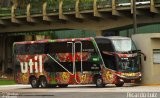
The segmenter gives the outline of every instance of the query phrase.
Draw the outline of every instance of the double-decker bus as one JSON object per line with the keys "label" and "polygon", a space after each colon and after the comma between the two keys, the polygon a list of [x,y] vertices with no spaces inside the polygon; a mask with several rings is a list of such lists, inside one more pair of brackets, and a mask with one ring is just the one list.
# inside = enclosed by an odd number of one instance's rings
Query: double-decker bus
{"label": "double-decker bus", "polygon": [[14,65],[15,79],[17,83],[22,84],[30,84],[34,88],[40,87],[44,88],[51,84],[54,87],[58,86],[61,87],[66,87],[71,84],[96,84],[97,87],[103,87],[107,84],[114,84],[117,86],[121,86],[125,83],[137,82],[141,79],[140,64],[140,53],[136,49],[131,39],[124,37],[98,37],[94,38],[78,38],[68,39],[46,40],[34,41],[16,42],[13,44],[14,54]]}

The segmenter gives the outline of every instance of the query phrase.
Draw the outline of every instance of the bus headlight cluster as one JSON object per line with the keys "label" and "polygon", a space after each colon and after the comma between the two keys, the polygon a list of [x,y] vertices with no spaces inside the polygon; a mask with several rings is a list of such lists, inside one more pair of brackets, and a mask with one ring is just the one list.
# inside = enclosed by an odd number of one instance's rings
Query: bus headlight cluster
{"label": "bus headlight cluster", "polygon": [[125,76],[129,76],[127,77],[136,76],[136,73],[123,73],[120,75]]}
{"label": "bus headlight cluster", "polygon": [[140,78],[142,75],[140,72],[139,74]]}

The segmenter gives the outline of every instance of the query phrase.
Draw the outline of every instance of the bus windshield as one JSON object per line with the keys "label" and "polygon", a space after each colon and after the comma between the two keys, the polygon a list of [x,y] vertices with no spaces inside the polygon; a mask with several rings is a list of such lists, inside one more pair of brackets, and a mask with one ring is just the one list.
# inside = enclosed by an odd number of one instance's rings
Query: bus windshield
{"label": "bus windshield", "polygon": [[112,42],[114,46],[116,51],[121,52],[126,52],[136,50],[136,49],[131,39],[113,39]]}
{"label": "bus windshield", "polygon": [[135,56],[137,57],[124,58],[120,58],[119,61],[118,66],[118,70],[122,72],[138,72],[140,69],[140,56]]}

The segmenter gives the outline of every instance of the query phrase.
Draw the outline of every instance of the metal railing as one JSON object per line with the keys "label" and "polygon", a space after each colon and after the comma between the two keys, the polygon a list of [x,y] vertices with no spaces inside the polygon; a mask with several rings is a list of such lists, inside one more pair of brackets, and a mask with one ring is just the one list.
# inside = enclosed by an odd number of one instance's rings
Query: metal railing
{"label": "metal railing", "polygon": [[[15,11],[15,14],[18,16],[22,15],[26,15],[26,7],[29,2],[31,5],[30,13],[33,15],[34,14],[42,14],[42,7],[44,0],[28,0],[23,2],[23,7],[20,3],[18,6]],[[59,11],[59,0],[45,0],[47,3],[46,12],[49,13],[58,13]],[[75,11],[75,8],[76,0],[63,0],[63,12],[70,12]],[[80,0],[79,7],[80,11],[87,10],[93,10],[93,0]],[[112,0],[97,0],[97,8],[99,9],[108,8],[106,7],[111,7],[112,5]],[[11,6],[9,7],[2,7],[1,5],[0,10],[0,17],[11,16]],[[120,7],[123,6],[121,7],[130,6],[131,4],[131,0],[116,0],[116,6]],[[143,5],[148,4],[148,5],[150,4],[150,0],[136,0],[136,5]],[[155,2],[156,4],[160,4],[160,0],[155,0]]]}
{"label": "metal railing", "polygon": [[97,0],[97,8],[102,8],[111,7],[112,3],[112,0]]}
{"label": "metal railing", "polygon": [[0,17],[6,17],[4,16],[8,17],[6,16],[11,16],[11,3],[12,5],[11,0],[0,0]]}
{"label": "metal railing", "polygon": [[[131,0],[117,0],[117,6],[130,6],[131,5],[131,1],[130,3]],[[143,5],[150,4],[150,0],[136,0],[136,5]]]}
{"label": "metal railing", "polygon": [[17,8],[15,12],[15,15],[18,16],[26,15],[26,9],[24,8]]}
{"label": "metal railing", "polygon": [[80,10],[80,11],[85,10],[92,10],[93,8],[93,0],[80,0],[80,6],[79,4]]}
{"label": "metal railing", "polygon": [[0,7],[0,17],[4,17],[11,16],[11,8],[9,7]]}
{"label": "metal railing", "polygon": [[155,3],[160,4],[160,0],[155,0]]}
{"label": "metal railing", "polygon": [[59,10],[59,1],[57,0],[46,0],[47,4],[46,12],[49,13],[57,13]]}
{"label": "metal railing", "polygon": [[76,0],[63,0],[63,11],[66,12],[75,11],[75,8]]}
{"label": "metal railing", "polygon": [[21,2],[18,2],[17,9],[16,7],[15,14],[17,16],[26,15],[26,14],[27,9],[26,11],[27,6],[28,2],[29,4],[29,0],[21,0]]}
{"label": "metal railing", "polygon": [[31,6],[30,13],[31,15],[36,14],[42,14],[42,8],[43,0],[31,0],[30,2]]}

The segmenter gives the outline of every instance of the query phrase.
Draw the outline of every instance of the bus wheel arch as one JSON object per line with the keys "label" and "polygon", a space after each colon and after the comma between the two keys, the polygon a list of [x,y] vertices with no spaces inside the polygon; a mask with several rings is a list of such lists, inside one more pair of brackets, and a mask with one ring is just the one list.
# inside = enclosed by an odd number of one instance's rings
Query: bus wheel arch
{"label": "bus wheel arch", "polygon": [[39,82],[37,78],[33,75],[32,74],[29,78],[29,83],[31,84],[32,88],[38,88],[39,86]]}
{"label": "bus wheel arch", "polygon": [[116,87],[123,87],[124,83],[119,83],[114,85],[116,85]]}
{"label": "bus wheel arch", "polygon": [[61,88],[65,88],[68,87],[68,84],[59,84],[57,85]]}
{"label": "bus wheel arch", "polygon": [[48,87],[49,84],[48,83],[47,79],[44,75],[40,75],[42,76],[39,76],[39,82],[41,87],[44,88]]}
{"label": "bus wheel arch", "polygon": [[94,76],[94,82],[98,88],[104,87],[105,85],[103,81],[102,76],[98,74],[97,74],[95,75]]}
{"label": "bus wheel arch", "polygon": [[120,81],[114,85],[116,85],[116,87],[123,87],[124,83],[124,81]]}

